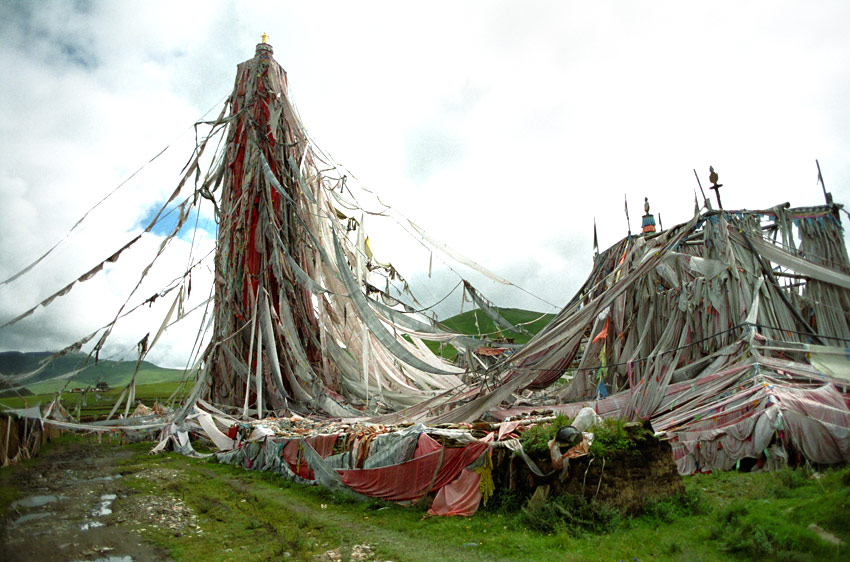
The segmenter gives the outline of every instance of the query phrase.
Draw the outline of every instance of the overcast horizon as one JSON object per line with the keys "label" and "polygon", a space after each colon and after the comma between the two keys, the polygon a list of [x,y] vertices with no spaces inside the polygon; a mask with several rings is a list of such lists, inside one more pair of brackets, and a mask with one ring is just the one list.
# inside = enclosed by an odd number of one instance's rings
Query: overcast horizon
{"label": "overcast horizon", "polygon": [[[793,206],[823,205],[815,158],[837,203],[850,202],[850,35],[850,4],[843,2],[716,2],[700,6],[676,2],[432,2],[426,7],[398,2],[308,4],[251,2],[0,2],[0,282],[26,266],[64,237],[86,211],[141,167],[141,171],[96,211],[36,269],[0,289],[0,326],[80,276],[138,234],[174,188],[194,146],[193,124],[205,115],[213,119],[232,90],[236,65],[252,56],[263,32],[268,33],[277,60],[287,71],[291,96],[311,137],[365,187],[440,240],[526,291],[496,283],[435,252],[430,276],[431,252],[384,218],[367,216],[364,224],[377,259],[394,263],[424,306],[436,303],[464,277],[498,306],[555,312],[573,296],[590,272],[594,218],[603,250],[628,234],[623,201],[628,198],[631,232],[639,232],[645,196],[666,228],[688,220],[694,211],[695,169],[706,189],[710,164],[719,172],[726,209],[768,208],[789,201]],[[0,350],[58,351],[113,319],[168,230],[161,226],[104,271],[30,317],[0,331]],[[158,329],[176,294],[172,292],[118,324],[105,355],[132,359],[139,338]],[[186,231],[170,246],[129,307],[167,286],[186,270],[194,235]],[[147,359],[163,366],[184,367],[199,327],[197,313],[169,329]],[[214,249],[214,226],[209,210],[202,210],[191,256],[198,258]],[[206,265],[196,268],[187,309],[207,298],[213,272]],[[461,312],[460,289],[436,308],[442,318]]]}

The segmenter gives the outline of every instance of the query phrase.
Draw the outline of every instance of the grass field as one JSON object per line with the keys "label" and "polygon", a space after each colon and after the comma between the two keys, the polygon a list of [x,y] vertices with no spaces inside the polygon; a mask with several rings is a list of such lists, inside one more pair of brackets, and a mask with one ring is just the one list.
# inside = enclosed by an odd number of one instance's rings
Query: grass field
{"label": "grass field", "polygon": [[[87,393],[83,404],[83,393],[62,392],[61,403],[66,410],[74,414],[78,407],[81,419],[88,420],[96,419],[108,414],[114,405],[124,387],[114,387],[106,392],[98,393],[91,391]],[[191,388],[192,380],[188,384],[180,386],[180,382],[158,382],[151,384],[140,384],[136,386],[135,399],[150,407],[157,399],[161,402],[168,399],[178,388],[177,400],[187,395]],[[0,398],[0,403],[11,408],[23,408],[40,403],[45,406],[55,395],[55,391],[19,397],[12,397]],[[119,410],[123,412],[124,406]]]}
{"label": "grass field", "polygon": [[[177,369],[166,369],[143,360],[136,373],[136,361],[100,360],[97,365],[87,363],[87,355],[80,353],[73,353],[57,358],[36,376],[37,381],[25,386],[26,392],[5,391],[0,399],[0,404],[13,408],[19,408],[48,403],[63,388],[61,403],[68,411],[84,420],[91,420],[107,415],[111,410],[122,389],[130,382],[135,372],[136,378],[136,400],[150,406],[157,400],[162,401],[168,399],[177,388],[184,377],[184,371]],[[2,352],[0,356],[0,372],[12,375],[34,372],[42,366],[42,362],[52,354],[48,352],[23,353],[19,352]],[[70,392],[76,388],[84,389],[95,386],[99,382],[106,382],[111,389],[101,392]],[[180,398],[189,391],[185,384],[179,394]],[[72,377],[66,375],[77,370],[81,371]]]}
{"label": "grass field", "polygon": [[[129,383],[132,377],[132,369],[116,369],[115,372],[106,371],[104,376],[100,375],[84,377],[75,377],[66,388],[70,389],[76,387],[84,388],[89,385],[94,385],[100,380],[106,381],[112,388],[120,387]],[[174,369],[148,368],[139,368],[136,378],[137,384],[150,385],[154,384],[179,382],[183,376],[183,371]],[[49,380],[27,386],[27,389],[35,394],[49,394],[54,393],[64,386],[65,381],[59,380]]]}
{"label": "grass field", "polygon": [[[405,507],[375,500],[361,501],[320,488],[296,485],[272,473],[262,473],[172,454],[148,456],[149,443],[126,446],[133,454],[103,471],[123,474],[121,492],[115,506],[117,514],[136,497],[178,498],[192,509],[203,532],[177,535],[167,528],[147,525],[139,531],[146,541],[165,548],[175,560],[308,560],[335,549],[345,561],[355,545],[369,544],[375,555],[367,560],[576,560],[677,560],[700,561],[725,560],[782,560],[807,561],[847,559],[850,530],[846,517],[850,503],[850,468],[827,469],[817,473],[805,468],[768,473],[725,473],[685,477],[686,496],[650,503],[642,515],[628,518],[609,513],[603,518],[593,519],[593,510],[583,510],[566,525],[561,518],[543,526],[521,506],[494,499],[473,518],[425,518],[425,506]],[[17,475],[48,461],[38,458],[22,466],[0,471],[0,510],[4,511],[22,493],[15,485]],[[117,455],[122,449],[115,445],[88,444],[64,440],[58,447],[95,447],[105,455]],[[167,478],[153,476],[167,472]]]}

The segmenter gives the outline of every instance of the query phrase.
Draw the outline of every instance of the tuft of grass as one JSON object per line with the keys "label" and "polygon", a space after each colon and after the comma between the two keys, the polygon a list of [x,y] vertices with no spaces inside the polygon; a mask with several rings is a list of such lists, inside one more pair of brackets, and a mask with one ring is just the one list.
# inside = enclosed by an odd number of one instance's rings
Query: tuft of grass
{"label": "tuft of grass", "polygon": [[579,537],[585,534],[602,534],[615,532],[623,520],[623,514],[615,508],[594,500],[587,501],[583,496],[561,495],[539,505],[530,505],[523,508],[521,520],[525,526],[532,530],[546,533],[563,532],[575,537]]}
{"label": "tuft of grass", "polygon": [[494,513],[502,515],[512,515],[520,512],[523,504],[523,497],[516,492],[506,487],[500,487],[495,489],[487,504],[480,507],[480,511],[485,511],[489,513]]}
{"label": "tuft of grass", "polygon": [[706,502],[701,491],[697,489],[690,489],[681,494],[656,498],[650,498],[644,501],[640,515],[642,519],[661,524],[669,524],[681,518],[707,513],[708,509]]}
{"label": "tuft of grass", "polygon": [[839,474],[840,482],[845,486],[850,487],[850,467],[845,467]]}
{"label": "tuft of grass", "polygon": [[803,486],[807,483],[807,478],[803,470],[792,470],[788,469],[775,472],[775,477],[771,483],[767,491],[770,496],[781,499],[793,497],[793,491]]}
{"label": "tuft of grass", "polygon": [[591,455],[609,458],[614,452],[628,452],[636,450],[638,442],[648,437],[651,433],[638,424],[629,424],[625,420],[616,418],[606,418],[588,430],[594,434],[594,439],[589,449]]}
{"label": "tuft of grass", "polygon": [[796,537],[773,526],[766,525],[762,517],[751,512],[750,506],[743,502],[733,504],[718,515],[718,520],[712,530],[712,538],[721,542],[729,552],[754,558],[761,558],[774,556],[783,551],[803,550],[805,546]]}
{"label": "tuft of grass", "polygon": [[551,423],[543,423],[534,425],[528,428],[522,435],[520,439],[524,450],[529,456],[544,456],[549,454],[548,442],[554,438],[558,430],[563,426],[570,425],[573,420],[560,413]]}
{"label": "tuft of grass", "polygon": [[611,451],[625,451],[634,448],[634,444],[625,430],[623,420],[614,418],[606,418],[600,423],[590,429],[594,435],[594,439],[589,451],[595,456],[607,457]]}

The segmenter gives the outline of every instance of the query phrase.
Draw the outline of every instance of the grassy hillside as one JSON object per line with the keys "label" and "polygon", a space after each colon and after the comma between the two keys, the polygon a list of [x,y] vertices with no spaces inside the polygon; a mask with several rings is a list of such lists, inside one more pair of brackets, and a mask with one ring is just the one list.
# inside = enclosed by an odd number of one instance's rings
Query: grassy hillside
{"label": "grassy hillside", "polygon": [[[440,323],[448,329],[468,335],[477,337],[484,334],[491,340],[501,337],[512,338],[515,343],[525,343],[551,322],[555,315],[513,308],[497,308],[499,314],[515,326],[521,325],[527,332],[518,334],[507,331],[500,332],[494,322],[480,310],[476,309],[459,314]],[[439,343],[425,341],[426,345],[436,354],[453,361],[457,354],[457,350],[451,346],[445,345],[441,347]]]}
{"label": "grassy hillside", "polygon": [[[67,388],[84,387],[103,381],[113,387],[126,385],[131,379],[135,368],[135,361],[122,361],[102,360],[96,365],[90,364],[72,378]],[[26,389],[35,394],[39,394],[55,392],[65,384],[66,380],[56,378],[79,369],[84,363],[86,355],[81,353],[73,353],[58,358],[34,379],[26,384]],[[51,352],[35,352],[31,353],[13,352],[0,352],[0,374],[13,375],[31,372],[39,368],[41,362],[50,356]],[[182,380],[183,370],[163,368],[146,361],[142,361],[137,378],[137,384],[150,384]]]}
{"label": "grassy hillside", "polygon": [[8,396],[15,396],[19,395],[23,396],[33,394],[29,390],[25,388],[17,389],[15,390],[13,385],[3,379],[0,379],[0,398]]}
{"label": "grassy hillside", "polygon": [[[498,313],[515,326],[522,324],[528,334],[516,334],[509,331],[502,332],[505,338],[514,338],[515,343],[525,343],[551,321],[555,315],[513,308],[498,308]],[[481,310],[475,309],[450,318],[440,323],[452,330],[474,336],[481,334],[488,334],[491,339],[500,335],[499,330],[493,321],[485,314]]]}

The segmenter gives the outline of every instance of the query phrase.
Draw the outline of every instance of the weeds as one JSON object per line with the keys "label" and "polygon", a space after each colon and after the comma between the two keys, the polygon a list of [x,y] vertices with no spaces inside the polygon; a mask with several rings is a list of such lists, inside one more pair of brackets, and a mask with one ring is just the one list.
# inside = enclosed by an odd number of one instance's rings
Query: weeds
{"label": "weeds", "polygon": [[357,503],[363,500],[353,493],[348,491],[342,490],[337,491],[332,491],[329,496],[329,501],[337,505],[349,505]]}
{"label": "weeds", "polygon": [[718,541],[723,549],[740,557],[748,557],[753,559],[804,560],[824,559],[829,551],[828,547],[810,531],[800,525],[796,518],[767,509],[765,503],[751,501],[747,503],[741,501],[733,504],[718,514],[716,522],[712,528],[710,538]]}
{"label": "weeds", "polygon": [[560,413],[551,423],[537,424],[530,427],[522,434],[521,441],[524,451],[531,456],[543,456],[549,454],[549,448],[548,444],[555,436],[557,432],[561,427],[571,425],[572,419]]}
{"label": "weeds", "polygon": [[850,486],[850,467],[847,467],[841,472],[840,477],[841,481],[844,486]]}
{"label": "weeds", "polygon": [[366,500],[365,506],[368,511],[376,511],[383,508],[395,505],[384,500],[379,499],[375,498],[370,498]]}
{"label": "weeds", "polygon": [[[647,430],[637,425],[627,427],[627,422],[621,419],[613,418],[606,418],[600,423],[589,429],[594,435],[593,443],[588,451],[595,456],[608,458],[612,452],[636,450],[638,442],[646,438],[650,434]],[[549,452],[548,442],[554,438],[559,428],[569,425],[574,421],[561,413],[551,423],[534,425],[525,431],[520,439],[526,453],[531,456],[547,456]]]}
{"label": "weeds", "polygon": [[642,440],[647,436],[648,431],[637,425],[627,428],[624,420],[616,418],[606,418],[600,423],[590,428],[594,435],[594,439],[589,449],[591,455],[607,458],[614,452],[626,452],[636,450],[638,441]]}
{"label": "weeds", "polygon": [[484,511],[504,515],[509,515],[519,513],[523,504],[523,499],[520,494],[506,487],[498,487],[495,491],[486,505],[480,508]]}
{"label": "weeds", "polygon": [[521,522],[530,529],[541,532],[552,533],[562,531],[577,537],[587,533],[594,534],[601,534],[614,532],[623,520],[623,514],[615,508],[599,502],[586,500],[583,496],[562,495],[551,499],[541,505],[522,508]]}
{"label": "weeds", "polygon": [[700,491],[692,489],[677,495],[648,499],[644,502],[640,516],[650,521],[667,524],[674,522],[679,518],[707,513],[708,508]]}
{"label": "weeds", "polygon": [[774,497],[781,499],[792,497],[794,490],[809,483],[805,474],[802,470],[795,470],[788,468],[776,472],[772,483],[769,488],[768,493]]}
{"label": "weeds", "polygon": [[774,532],[753,521],[750,517],[750,508],[741,501],[732,505],[718,515],[718,522],[712,530],[712,538],[720,541],[729,552],[740,554],[755,558],[760,558],[774,554],[784,546],[791,546],[783,544],[776,536]]}

